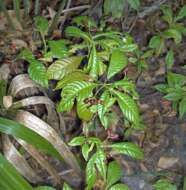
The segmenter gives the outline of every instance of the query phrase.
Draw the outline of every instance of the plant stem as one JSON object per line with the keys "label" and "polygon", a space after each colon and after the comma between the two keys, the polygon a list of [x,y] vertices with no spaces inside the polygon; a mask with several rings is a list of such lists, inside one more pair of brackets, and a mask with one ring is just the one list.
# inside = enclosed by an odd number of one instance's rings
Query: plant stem
{"label": "plant stem", "polygon": [[7,21],[10,26],[12,30],[16,30],[16,28],[13,22],[12,21],[10,16],[5,5],[3,0],[0,0],[0,10],[2,10],[7,20]]}
{"label": "plant stem", "polygon": [[24,16],[28,16],[30,11],[31,4],[30,0],[23,0],[24,10]]}
{"label": "plant stem", "polygon": [[61,0],[61,2],[59,6],[59,10],[58,11],[54,17],[52,22],[50,26],[48,31],[48,35],[51,36],[53,32],[53,31],[55,28],[59,19],[62,12],[65,6],[67,0]]}
{"label": "plant stem", "polygon": [[42,42],[43,40],[44,49],[44,53],[48,52],[47,51],[47,47],[45,37],[43,33],[39,33],[41,34]]}
{"label": "plant stem", "polygon": [[16,16],[17,20],[21,23],[20,10],[20,1],[18,0],[13,0],[13,5]]}

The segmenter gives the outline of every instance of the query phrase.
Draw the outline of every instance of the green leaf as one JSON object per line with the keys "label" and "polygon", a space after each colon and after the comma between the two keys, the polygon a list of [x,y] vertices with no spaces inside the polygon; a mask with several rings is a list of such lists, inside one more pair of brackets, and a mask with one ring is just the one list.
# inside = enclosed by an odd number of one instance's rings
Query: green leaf
{"label": "green leaf", "polygon": [[8,190],[33,190],[33,189],[29,183],[24,179],[10,163],[3,157],[1,153],[0,154],[0,185],[1,189]]}
{"label": "green leaf", "polygon": [[99,148],[96,153],[95,163],[98,170],[100,174],[103,178],[105,181],[106,179],[106,162],[105,164],[106,160],[106,157],[105,152],[101,149]]}
{"label": "green leaf", "polygon": [[0,80],[0,108],[3,107],[4,107],[3,102],[3,98],[6,94],[7,86],[7,82],[4,80]]}
{"label": "green leaf", "polygon": [[66,183],[64,183],[63,188],[63,190],[74,190]]}
{"label": "green leaf", "polygon": [[140,6],[140,0],[127,0],[130,5],[133,9],[138,10]]}
{"label": "green leaf", "polygon": [[29,65],[28,71],[30,78],[42,86],[47,88],[48,86],[48,82],[46,74],[46,69],[44,65],[39,61],[34,59],[30,59],[28,60],[30,64]]}
{"label": "green leaf", "polygon": [[124,184],[117,184],[113,186],[108,190],[130,190],[128,186]]}
{"label": "green leaf", "polygon": [[34,57],[31,51],[27,49],[25,49],[21,51],[17,57],[17,59],[31,60],[35,58]]}
{"label": "green leaf", "polygon": [[159,84],[154,86],[156,90],[160,91],[162,93],[167,93],[167,91],[168,85],[166,84]]}
{"label": "green leaf", "polygon": [[83,15],[82,15],[75,17],[74,19],[73,17],[72,23],[74,23],[78,25],[78,26],[85,27],[85,26],[90,28],[95,27],[97,27],[96,23],[93,19],[93,18]]}
{"label": "green leaf", "polygon": [[80,70],[75,70],[77,71],[74,71],[68,75],[64,76],[63,79],[58,82],[56,88],[54,89],[59,89],[64,88],[64,86],[75,81],[87,81],[91,79],[89,75],[85,74],[84,72]]}
{"label": "green leaf", "polygon": [[19,138],[25,141],[30,144],[31,144],[40,150],[53,156],[60,159],[62,158],[59,155],[59,154],[49,142],[45,139],[30,129],[14,121],[0,117],[0,131],[3,133],[14,136],[14,137]]}
{"label": "green leaf", "polygon": [[60,59],[63,58],[67,55],[67,51],[66,42],[64,40],[60,40],[56,41],[57,40],[53,41],[55,40],[51,41],[48,41],[48,45],[50,49],[50,55],[51,53],[53,59],[53,57],[58,58]]}
{"label": "green leaf", "polygon": [[163,97],[165,98],[163,99],[166,99],[170,101],[180,101],[178,100],[182,99],[183,95],[184,97],[184,92],[179,93],[181,92],[180,91],[177,91],[169,93]]}
{"label": "green leaf", "polygon": [[118,18],[122,16],[124,7],[125,5],[125,0],[113,0],[115,1],[111,0],[105,0],[104,3],[104,12],[107,16],[110,12],[114,18]]}
{"label": "green leaf", "polygon": [[165,59],[167,67],[169,69],[171,69],[174,63],[174,52],[171,50],[169,50],[166,56],[166,61]]}
{"label": "green leaf", "polygon": [[50,65],[47,71],[48,80],[49,79],[51,79],[60,80],[65,76],[70,73],[76,70],[80,64],[83,58],[82,56],[72,56],[74,57],[63,58],[62,60],[58,60],[54,63]]}
{"label": "green leaf", "polygon": [[161,9],[164,15],[162,16],[163,20],[165,20],[170,26],[173,21],[173,13],[171,8],[167,6],[163,6]]}
{"label": "green leaf", "polygon": [[67,112],[71,111],[72,108],[74,104],[74,98],[62,98],[60,102],[57,106],[57,110],[58,112],[62,112],[67,111]]}
{"label": "green leaf", "polygon": [[40,186],[33,189],[36,190],[57,190],[53,188],[48,186]]}
{"label": "green leaf", "polygon": [[183,117],[186,112],[186,98],[184,98],[180,101],[179,106],[179,112],[180,118],[184,118]]}
{"label": "green leaf", "polygon": [[179,44],[182,40],[182,35],[178,30],[171,28],[169,29],[167,29],[167,30],[163,32],[164,37],[168,39],[171,38],[173,38],[176,44]]}
{"label": "green leaf", "polygon": [[89,58],[88,61],[88,66],[89,74],[92,78],[96,79],[98,75],[99,70],[98,69],[98,64],[99,64],[97,59],[97,55],[96,48],[97,47],[93,46],[90,52]]}
{"label": "green leaf", "polygon": [[136,159],[142,159],[144,158],[144,154],[141,148],[137,145],[133,143],[127,142],[124,142],[120,143],[116,143],[109,146],[114,150],[112,151],[114,151],[118,153],[124,154]]}
{"label": "green leaf", "polygon": [[88,160],[89,152],[90,152],[90,148],[88,144],[86,142],[84,145],[83,143],[82,150],[82,154],[85,160],[87,161]]}
{"label": "green leaf", "polygon": [[158,34],[158,36],[154,36],[150,39],[149,46],[150,48],[155,49],[159,47],[161,43],[161,38]]}
{"label": "green leaf", "polygon": [[168,85],[171,87],[179,87],[183,85],[186,80],[186,77],[183,75],[170,72],[168,72],[167,77]]}
{"label": "green leaf", "polygon": [[88,43],[92,42],[91,38],[88,33],[84,32],[80,29],[74,26],[69,26],[65,29],[65,33],[67,36],[79,38],[83,38],[84,40],[90,42]]}
{"label": "green leaf", "polygon": [[117,73],[119,72],[126,67],[128,62],[127,58],[125,54],[119,50],[115,49],[117,50],[114,50],[111,56],[111,58],[108,70],[107,78],[109,79]]}
{"label": "green leaf", "polygon": [[74,138],[68,143],[70,146],[80,146],[84,143],[86,138],[83,136],[79,136]]}
{"label": "green leaf", "polygon": [[94,185],[96,181],[96,176],[97,176],[96,172],[95,165],[96,154],[94,154],[90,159],[87,164],[86,167],[86,183],[87,185],[86,190],[91,190]]}
{"label": "green leaf", "polygon": [[84,120],[85,121],[90,121],[93,115],[93,112],[91,112],[87,105],[82,101],[78,101],[77,106],[77,113],[80,119]]}
{"label": "green leaf", "polygon": [[38,16],[34,18],[36,29],[40,32],[45,35],[47,34],[49,26],[48,20],[46,18],[39,16]]}
{"label": "green leaf", "polygon": [[177,190],[176,186],[170,183],[170,181],[165,179],[161,179],[157,181],[153,186],[155,189],[156,190]]}
{"label": "green leaf", "polygon": [[133,99],[129,96],[126,94],[114,90],[113,93],[117,96],[117,100],[120,108],[124,115],[128,120],[136,125],[136,127],[138,126],[140,122],[139,111],[137,105]]}
{"label": "green leaf", "polygon": [[175,21],[177,21],[185,17],[186,17],[186,5],[184,5],[179,12],[175,19]]}
{"label": "green leaf", "polygon": [[108,188],[114,184],[118,181],[119,181],[122,175],[121,167],[120,166],[116,161],[113,161],[109,163],[108,167],[107,176],[107,180],[106,185],[107,183],[107,188]]}

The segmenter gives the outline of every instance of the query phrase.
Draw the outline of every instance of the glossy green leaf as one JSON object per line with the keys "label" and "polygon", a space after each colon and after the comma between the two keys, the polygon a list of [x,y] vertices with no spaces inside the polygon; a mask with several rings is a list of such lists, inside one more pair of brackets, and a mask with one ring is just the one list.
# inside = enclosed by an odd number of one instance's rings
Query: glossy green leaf
{"label": "glossy green leaf", "polygon": [[84,120],[85,121],[90,121],[93,115],[93,112],[91,112],[87,105],[82,101],[78,101],[77,106],[77,113],[80,119]]}
{"label": "glossy green leaf", "polygon": [[43,17],[39,16],[38,16],[34,18],[35,24],[36,29],[43,34],[46,35],[48,31],[49,24],[47,19]]}
{"label": "glossy green leaf", "polygon": [[121,154],[124,154],[136,159],[142,159],[144,158],[144,154],[141,148],[137,145],[133,143],[127,142],[124,142],[120,143],[116,143],[109,146],[114,150],[112,151],[114,151]]}
{"label": "glossy green leaf", "polygon": [[171,69],[174,63],[174,52],[171,50],[169,50],[166,56],[166,61],[165,59],[167,67],[169,69]]}
{"label": "glossy green leaf", "polygon": [[24,179],[10,163],[0,154],[0,186],[2,189],[3,190],[33,190],[33,189],[29,183]]}
{"label": "glossy green leaf", "polygon": [[39,135],[30,129],[14,121],[0,117],[0,131],[3,133],[14,136],[14,137],[19,138],[25,141],[30,144],[31,144],[40,150],[53,156],[60,159],[62,158],[59,155],[59,154],[49,142]]}
{"label": "glossy green leaf", "polygon": [[91,79],[89,75],[85,74],[84,72],[80,70],[75,70],[77,71],[74,71],[68,75],[64,76],[57,84],[56,89],[60,89],[65,87],[64,86],[75,81],[87,81]]}
{"label": "glossy green leaf", "polygon": [[66,183],[64,183],[63,188],[63,190],[74,190]]}
{"label": "glossy green leaf", "polygon": [[126,94],[122,93],[118,91],[113,91],[113,93],[117,96],[117,100],[120,108],[124,115],[128,120],[136,125],[136,127],[138,126],[140,122],[139,111],[137,105],[133,99],[129,96]]}
{"label": "glossy green leaf", "polygon": [[44,65],[39,61],[34,59],[30,59],[28,60],[30,64],[29,65],[28,71],[29,75],[30,78],[42,86],[47,88],[48,86],[48,82],[46,74],[46,69]]}
{"label": "glossy green leaf", "polygon": [[99,171],[100,175],[102,176],[105,181],[106,179],[106,162],[105,164],[106,160],[106,156],[105,153],[102,149],[98,149],[96,153],[95,163],[98,171]]}
{"label": "glossy green leaf", "polygon": [[185,17],[186,17],[186,5],[184,5],[179,12],[175,19],[175,21],[177,21]]}
{"label": "glossy green leaf", "polygon": [[180,118],[184,118],[183,117],[186,112],[186,98],[183,98],[179,103],[179,112]]}
{"label": "glossy green leaf", "polygon": [[182,98],[184,94],[183,92],[180,93],[179,91],[175,91],[175,92],[168,93],[168,94],[164,96],[164,99],[166,99],[170,101],[179,101],[181,98],[182,100]]}
{"label": "glossy green leaf", "polygon": [[53,188],[48,186],[40,186],[33,189],[36,190],[57,190]]}
{"label": "glossy green leaf", "polygon": [[74,104],[74,97],[70,98],[62,98],[60,102],[57,106],[57,110],[58,112],[62,112],[67,111],[67,112],[71,111],[72,108]]}
{"label": "glossy green leaf", "polygon": [[127,0],[130,5],[133,9],[138,10],[140,6],[140,0]]}
{"label": "glossy green leaf", "polygon": [[108,188],[114,184],[118,181],[119,181],[122,175],[121,167],[120,166],[116,161],[111,161],[113,162],[110,162],[108,166],[107,177],[107,182],[106,180],[107,188]]}
{"label": "glossy green leaf", "polygon": [[95,167],[95,163],[96,155],[95,153],[90,159],[87,164],[86,167],[86,183],[87,185],[86,190],[91,190],[94,185],[96,181],[96,177],[97,175]]}
{"label": "glossy green leaf", "polygon": [[88,144],[86,142],[84,145],[83,143],[82,150],[82,154],[85,160],[87,161],[88,160],[89,152],[90,152],[90,148]]}
{"label": "glossy green leaf", "polygon": [[66,35],[71,37],[82,38],[87,41],[90,42],[92,42],[91,38],[88,33],[84,32],[80,29],[78,27],[72,26],[68,26],[65,30]]}
{"label": "glossy green leaf", "polygon": [[182,86],[186,80],[186,77],[183,75],[175,73],[169,72],[168,71],[167,77],[168,85],[171,87]]}
{"label": "glossy green leaf", "polygon": [[74,138],[68,143],[70,146],[80,146],[84,143],[86,138],[83,136],[79,136]]}
{"label": "glossy green leaf", "polygon": [[109,79],[117,73],[119,72],[127,66],[128,62],[127,58],[125,54],[119,50],[114,50],[111,56],[111,58],[108,70],[107,78]]}
{"label": "glossy green leaf", "polygon": [[130,190],[128,186],[124,184],[115,184],[117,185],[113,185],[109,190]]}
{"label": "glossy green leaf", "polygon": [[48,80],[49,79],[61,80],[64,76],[65,76],[70,73],[76,70],[80,64],[82,60],[83,57],[81,56],[72,56],[74,57],[63,58],[62,60],[58,60],[54,63],[50,65],[47,71]]}
{"label": "glossy green leaf", "polygon": [[176,186],[170,183],[170,181],[165,179],[161,179],[157,181],[153,186],[155,189],[156,190],[177,190]]}

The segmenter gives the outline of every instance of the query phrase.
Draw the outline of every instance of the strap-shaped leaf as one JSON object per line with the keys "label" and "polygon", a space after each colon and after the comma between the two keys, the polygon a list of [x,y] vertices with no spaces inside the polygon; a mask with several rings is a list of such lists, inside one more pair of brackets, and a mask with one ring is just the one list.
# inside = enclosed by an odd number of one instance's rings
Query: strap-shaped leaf
{"label": "strap-shaped leaf", "polygon": [[71,57],[65,58],[64,59],[56,61],[56,62],[49,66],[48,70],[47,71],[47,75],[48,79],[51,79],[60,80],[66,75],[76,70],[80,64],[82,60],[83,57],[81,56],[75,56]]}
{"label": "strap-shaped leaf", "polygon": [[118,181],[119,181],[122,175],[121,167],[119,165],[116,161],[113,161],[109,163],[108,167],[107,176],[107,180],[106,185],[107,183],[107,188],[108,188],[114,184]]}
{"label": "strap-shaped leaf", "polygon": [[30,184],[27,183],[25,179],[21,176],[13,166],[0,154],[0,186],[2,189],[11,190],[33,190],[33,189]]}
{"label": "strap-shaped leaf", "polygon": [[66,183],[64,183],[63,188],[63,190],[74,190]]}
{"label": "strap-shaped leaf", "polygon": [[48,87],[48,82],[46,74],[46,69],[44,65],[39,61],[34,59],[30,59],[28,60],[30,64],[28,70],[29,75],[31,79],[35,81],[39,84],[44,87]]}
{"label": "strap-shaped leaf", "polygon": [[25,141],[30,144],[31,144],[42,151],[60,159],[61,158],[59,154],[51,144],[45,139],[39,135],[35,132],[28,128],[24,126],[23,125],[11,120],[0,117],[0,131],[3,133],[14,136],[14,137],[19,138]]}
{"label": "strap-shaped leaf", "polygon": [[91,38],[88,33],[84,32],[80,29],[74,26],[70,26],[66,28],[65,31],[66,35],[73,37],[79,38],[83,38],[85,40],[89,42],[91,42]]}
{"label": "strap-shaped leaf", "polygon": [[80,70],[76,70],[78,71],[75,71],[67,75],[61,80],[57,83],[56,89],[60,89],[64,87],[66,85],[75,81],[86,81],[90,80],[90,77],[86,74]]}
{"label": "strap-shaped leaf", "polygon": [[184,118],[183,117],[186,112],[186,98],[184,98],[180,101],[179,106],[179,110],[180,118]]}
{"label": "strap-shaped leaf", "polygon": [[109,79],[117,73],[121,71],[121,70],[127,66],[128,61],[126,55],[122,52],[120,50],[116,49],[117,50],[114,50],[111,56],[111,60],[109,65],[108,72],[107,76],[108,78]]}
{"label": "strap-shaped leaf", "polygon": [[129,96],[126,94],[122,93],[118,91],[113,91],[116,96],[117,96],[117,100],[121,110],[126,118],[131,122],[133,122],[136,126],[136,127],[138,126],[140,121],[139,112],[137,105],[133,99]]}
{"label": "strap-shaped leaf", "polygon": [[137,145],[133,143],[127,142],[124,142],[120,143],[116,143],[109,146],[114,150],[112,151],[114,151],[118,153],[124,154],[136,159],[143,159],[144,157],[144,155],[142,149]]}

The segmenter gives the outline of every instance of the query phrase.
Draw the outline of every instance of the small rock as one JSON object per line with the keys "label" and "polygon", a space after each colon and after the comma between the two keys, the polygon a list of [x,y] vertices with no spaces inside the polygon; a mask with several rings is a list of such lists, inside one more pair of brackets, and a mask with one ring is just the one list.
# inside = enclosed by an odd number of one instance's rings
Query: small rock
{"label": "small rock", "polygon": [[177,165],[179,161],[179,158],[175,157],[162,157],[164,156],[160,157],[160,158],[158,162],[158,168],[159,170],[164,169],[168,169],[173,167]]}

